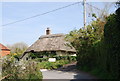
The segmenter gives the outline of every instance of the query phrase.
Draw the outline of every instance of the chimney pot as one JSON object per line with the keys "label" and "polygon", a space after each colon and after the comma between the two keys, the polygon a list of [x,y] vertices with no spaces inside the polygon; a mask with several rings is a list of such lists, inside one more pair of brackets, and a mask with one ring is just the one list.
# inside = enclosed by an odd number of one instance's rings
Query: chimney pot
{"label": "chimney pot", "polygon": [[47,27],[46,34],[46,35],[50,35],[50,31],[52,31],[48,28]]}

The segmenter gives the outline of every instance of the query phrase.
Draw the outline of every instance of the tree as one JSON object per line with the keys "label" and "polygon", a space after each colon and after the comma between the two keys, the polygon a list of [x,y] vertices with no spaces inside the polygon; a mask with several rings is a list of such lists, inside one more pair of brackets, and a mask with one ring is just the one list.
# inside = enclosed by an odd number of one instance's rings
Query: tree
{"label": "tree", "polygon": [[69,33],[66,37],[66,39],[70,42],[71,42],[72,45],[76,48],[77,52],[78,66],[85,66],[93,68],[91,67],[95,66],[95,61],[96,63],[95,58],[96,60],[95,56],[98,56],[94,54],[96,53],[94,53],[96,48],[95,47],[96,44],[100,42],[103,38],[104,30],[104,26],[106,22],[104,21],[102,21],[99,19],[96,20],[91,22],[92,23],[87,26],[87,30],[82,29],[82,28],[78,30],[74,30]]}
{"label": "tree", "polygon": [[[76,49],[77,51],[77,59],[78,63],[77,64],[78,68],[83,70],[91,72],[91,73],[96,75],[100,77],[101,78],[108,79],[112,78],[113,79],[119,78],[119,59],[118,59],[120,56],[120,25],[119,27],[120,21],[120,8],[118,7],[115,14],[112,14],[104,18],[106,20],[104,20],[97,18],[95,14],[92,15],[97,19],[95,20],[94,20],[88,25],[86,30],[83,30],[83,29],[71,31],[66,37]],[[120,4],[119,2],[118,6]]]}
{"label": "tree", "polygon": [[117,9],[115,14],[110,15],[107,20],[107,23],[106,23],[104,31],[105,31],[104,38],[104,43],[106,48],[105,51],[106,49],[107,59],[108,59],[107,62],[107,68],[108,72],[110,72],[113,77],[118,78],[119,76],[119,72],[118,74],[119,70],[119,67],[120,69],[119,64],[120,50],[119,51],[120,47],[120,25],[119,27],[120,21],[120,9],[118,5],[118,9]]}
{"label": "tree", "polygon": [[18,42],[20,43],[16,43],[12,45],[8,45],[7,47],[11,50],[11,55],[15,56],[19,56],[25,52],[28,47],[28,45],[27,44],[23,42]]}

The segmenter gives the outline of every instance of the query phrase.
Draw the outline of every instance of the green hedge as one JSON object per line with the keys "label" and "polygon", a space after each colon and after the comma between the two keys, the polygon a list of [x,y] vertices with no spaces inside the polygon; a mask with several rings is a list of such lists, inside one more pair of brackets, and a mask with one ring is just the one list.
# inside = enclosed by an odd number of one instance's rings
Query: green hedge
{"label": "green hedge", "polygon": [[48,61],[49,58],[36,58],[35,61],[40,62]]}
{"label": "green hedge", "polygon": [[50,69],[48,70],[52,69],[56,69],[63,66],[64,65],[69,63],[69,61],[67,60],[58,60],[60,61],[53,62],[43,61],[45,62],[40,62],[38,63],[38,67],[41,69]]}
{"label": "green hedge", "polygon": [[106,60],[107,58],[106,65],[106,71],[110,73],[108,74],[111,74],[114,78],[118,78],[119,76],[119,67],[120,69],[119,64],[120,50],[120,9],[119,7],[116,11],[116,14],[113,14],[109,16],[107,20],[108,20],[106,25],[105,26],[104,33],[105,31],[104,36],[104,41],[106,53],[104,54],[107,55]]}
{"label": "green hedge", "polygon": [[[82,70],[89,72],[94,75],[98,76],[99,78],[106,79],[115,79],[119,78],[119,70],[120,66],[119,62],[120,52],[120,8],[117,9],[115,14],[111,14],[107,19],[107,22],[104,27],[104,34],[102,39],[102,36],[100,41],[96,41],[94,44],[90,43],[88,42],[90,41],[85,40],[83,46],[77,51],[79,51],[78,54],[78,67],[81,71]],[[90,44],[87,44],[88,43]]]}
{"label": "green hedge", "polygon": [[57,59],[55,60],[67,60],[72,61],[76,61],[76,58],[78,57],[74,56],[55,56],[53,57]]}
{"label": "green hedge", "polygon": [[[54,56],[51,58],[56,58],[56,60],[69,60],[70,62],[75,61],[76,61],[76,58],[78,57],[74,56]],[[36,58],[35,61],[40,62],[48,61],[49,58],[47,57],[45,58]]]}

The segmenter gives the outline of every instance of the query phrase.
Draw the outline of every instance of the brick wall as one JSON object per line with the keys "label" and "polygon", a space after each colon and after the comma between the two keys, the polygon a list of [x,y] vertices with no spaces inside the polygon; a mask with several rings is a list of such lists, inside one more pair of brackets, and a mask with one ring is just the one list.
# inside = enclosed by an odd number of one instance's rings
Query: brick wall
{"label": "brick wall", "polygon": [[9,50],[2,50],[1,52],[0,50],[0,54],[3,56],[5,56],[11,53],[10,52]]}

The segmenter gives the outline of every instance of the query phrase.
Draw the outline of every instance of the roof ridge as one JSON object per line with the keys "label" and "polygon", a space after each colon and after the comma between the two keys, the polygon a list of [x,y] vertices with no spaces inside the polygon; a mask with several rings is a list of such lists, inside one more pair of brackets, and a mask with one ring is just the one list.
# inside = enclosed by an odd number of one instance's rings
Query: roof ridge
{"label": "roof ridge", "polygon": [[0,48],[1,50],[8,49],[9,49],[9,48],[0,43]]}
{"label": "roof ridge", "polygon": [[39,38],[39,39],[46,38],[59,37],[64,36],[64,34],[52,34],[48,35],[41,35]]}

